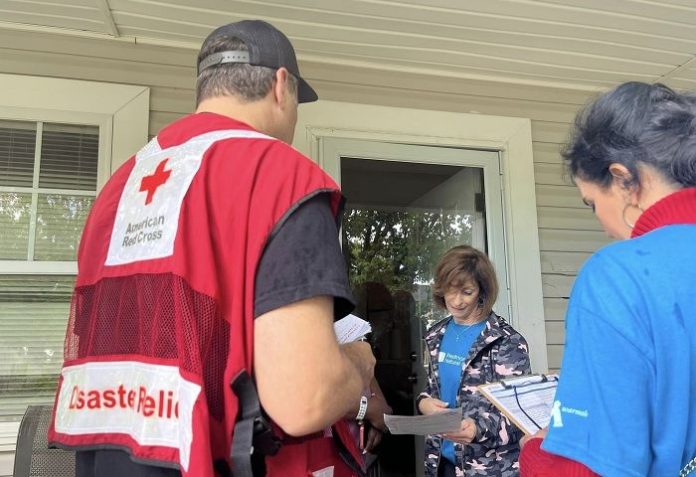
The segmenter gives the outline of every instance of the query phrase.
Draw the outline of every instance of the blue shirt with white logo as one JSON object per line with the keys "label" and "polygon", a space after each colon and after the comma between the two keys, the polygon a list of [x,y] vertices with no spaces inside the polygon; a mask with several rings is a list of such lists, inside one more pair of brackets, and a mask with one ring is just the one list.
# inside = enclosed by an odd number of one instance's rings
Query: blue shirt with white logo
{"label": "blue shirt with white logo", "polygon": [[674,225],[657,229],[643,236],[609,245],[592,256],[583,267],[575,282],[566,317],[566,343],[552,420],[542,446],[544,450],[581,462],[603,477],[647,477],[677,476],[682,466],[696,455],[696,296],[693,292],[696,281],[696,225]]}
{"label": "blue shirt with white logo", "polygon": [[[438,358],[440,393],[440,399],[448,403],[450,408],[457,408],[457,398],[460,388],[463,370],[462,368],[476,339],[485,328],[485,321],[471,325],[459,325],[451,318],[443,337]],[[451,462],[456,463],[453,441],[443,440],[441,451],[443,456]]]}

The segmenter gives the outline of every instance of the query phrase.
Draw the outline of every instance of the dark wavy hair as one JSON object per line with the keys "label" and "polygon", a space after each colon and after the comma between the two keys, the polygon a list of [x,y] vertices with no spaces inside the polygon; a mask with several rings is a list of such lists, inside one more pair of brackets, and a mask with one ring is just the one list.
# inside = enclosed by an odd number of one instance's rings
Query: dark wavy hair
{"label": "dark wavy hair", "polygon": [[638,184],[640,179],[639,165],[643,164],[651,166],[665,177],[666,181],[682,187],[696,187],[696,96],[688,93],[681,94],[660,83],[650,84],[639,82],[627,82],[616,87],[598,98],[577,115],[570,141],[561,152],[571,176],[606,188],[613,182],[609,167],[613,163],[622,164],[628,169],[633,178],[623,186],[633,186]]}

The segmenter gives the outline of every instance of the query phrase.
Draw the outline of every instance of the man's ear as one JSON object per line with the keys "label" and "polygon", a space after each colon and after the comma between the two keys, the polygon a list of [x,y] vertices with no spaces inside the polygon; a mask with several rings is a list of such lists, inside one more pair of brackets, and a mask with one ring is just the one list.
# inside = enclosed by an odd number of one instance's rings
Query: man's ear
{"label": "man's ear", "polygon": [[274,97],[275,101],[279,104],[284,104],[285,95],[289,94],[288,93],[288,75],[290,74],[284,66],[275,71],[275,80],[273,86]]}

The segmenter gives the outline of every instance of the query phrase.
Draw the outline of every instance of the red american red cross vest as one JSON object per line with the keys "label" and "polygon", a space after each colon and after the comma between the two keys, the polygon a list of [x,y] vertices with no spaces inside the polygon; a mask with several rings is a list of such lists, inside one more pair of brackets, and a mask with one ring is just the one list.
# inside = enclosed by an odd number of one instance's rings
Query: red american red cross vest
{"label": "red american red cross vest", "polygon": [[[214,477],[213,460],[228,459],[238,402],[228,383],[242,370],[252,371],[255,273],[265,245],[276,228],[303,201],[319,192],[331,192],[333,212],[337,214],[341,196],[335,183],[319,167],[291,147],[228,118],[209,113],[195,114],[172,124],[120,168],[106,184],[93,205],[82,236],[78,257],[78,271],[65,343],[65,357],[48,438],[52,445],[77,449],[122,448],[139,460],[180,468],[184,476]],[[315,469],[305,468],[300,475],[311,475]]]}

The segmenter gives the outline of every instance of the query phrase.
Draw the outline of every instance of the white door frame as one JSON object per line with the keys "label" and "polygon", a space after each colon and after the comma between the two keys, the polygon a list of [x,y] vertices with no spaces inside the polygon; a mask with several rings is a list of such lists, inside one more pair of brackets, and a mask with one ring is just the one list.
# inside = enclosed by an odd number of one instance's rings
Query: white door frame
{"label": "white door frame", "polygon": [[533,371],[544,372],[548,369],[536,205],[532,146],[531,123],[529,119],[409,109],[328,101],[320,101],[301,106],[294,141],[295,147],[319,163],[321,138],[330,137],[357,139],[372,141],[499,151],[507,266],[510,283],[510,298],[517,329],[524,335],[529,344]]}

